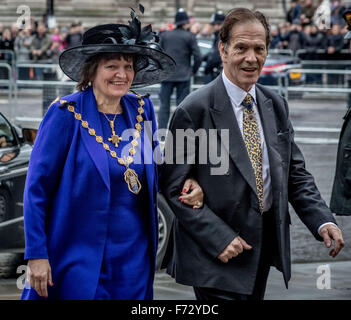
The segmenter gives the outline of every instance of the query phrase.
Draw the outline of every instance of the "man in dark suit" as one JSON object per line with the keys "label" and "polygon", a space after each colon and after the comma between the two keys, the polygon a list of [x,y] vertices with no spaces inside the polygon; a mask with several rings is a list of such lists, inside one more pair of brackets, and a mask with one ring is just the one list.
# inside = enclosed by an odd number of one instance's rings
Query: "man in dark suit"
{"label": "man in dark suit", "polygon": [[[166,141],[164,170],[162,174],[161,188],[175,214],[172,237],[165,260],[167,271],[179,283],[193,286],[197,299],[203,300],[216,299],[244,300],[251,299],[263,299],[270,266],[274,266],[282,272],[286,287],[291,275],[290,244],[289,232],[290,222],[288,201],[292,204],[297,214],[318,241],[323,241],[328,248],[335,244],[329,255],[335,257],[344,245],[342,235],[330,210],[322,199],[312,176],[305,168],[304,158],[294,140],[293,128],[289,118],[289,112],[286,100],[272,91],[256,83],[266,58],[270,39],[268,23],[262,14],[245,9],[235,9],[227,15],[220,33],[219,49],[223,65],[223,73],[212,82],[190,94],[177,109],[171,121]],[[193,176],[202,187],[204,194],[204,207],[194,210],[178,201],[178,194],[187,176]]]}
{"label": "man in dark suit", "polygon": [[[190,93],[190,80],[192,75],[196,73],[201,63],[201,55],[197,43],[195,35],[188,30],[189,26],[189,18],[187,14],[183,9],[179,9],[175,16],[175,21],[176,29],[169,31],[163,32],[160,37],[160,44],[164,51],[176,61],[176,72],[169,78],[165,81],[161,83],[160,95],[160,109],[158,115],[158,128],[167,128],[170,111],[170,100],[174,89],[176,88],[176,101],[177,105],[181,103],[186,96]],[[190,63],[193,56],[193,65]]]}
{"label": "man in dark suit", "polygon": [[[345,116],[343,117],[344,121],[341,130],[338,147],[335,176],[334,180],[330,204],[331,210],[337,214],[335,215],[340,215],[351,216],[351,99],[349,94],[348,107]],[[351,9],[344,12],[343,16],[348,25],[348,31],[344,38],[346,42],[351,40]],[[349,88],[351,87],[351,83],[349,80]]]}
{"label": "man in dark suit", "polygon": [[212,15],[210,24],[212,25],[214,38],[212,47],[210,51],[203,59],[206,63],[204,70],[204,83],[206,84],[212,81],[218,76],[221,71],[222,67],[222,63],[219,52],[218,48],[219,36],[219,31],[225,18],[225,16],[222,11],[217,11]]}

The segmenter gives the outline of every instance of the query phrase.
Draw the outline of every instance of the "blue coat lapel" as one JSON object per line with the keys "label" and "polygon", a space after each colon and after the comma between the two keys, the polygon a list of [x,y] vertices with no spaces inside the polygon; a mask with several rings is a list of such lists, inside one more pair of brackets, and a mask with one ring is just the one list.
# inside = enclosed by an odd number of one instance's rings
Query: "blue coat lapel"
{"label": "blue coat lapel", "polygon": [[[152,123],[154,119],[150,119],[145,105],[143,116],[144,120],[141,124],[142,128],[141,137],[141,142],[136,149],[137,153],[141,151],[141,159],[144,161],[145,167],[146,176],[150,194],[152,197],[152,190],[154,190],[154,180],[155,176],[154,165],[155,165],[153,159],[152,160],[153,150],[152,144],[153,132]],[[128,98],[128,95],[121,98],[123,109],[126,115],[126,119],[128,127],[134,129],[137,122],[136,117],[138,115],[138,111],[139,103],[135,104],[135,98]]]}
{"label": "blue coat lapel", "polygon": [[[149,217],[154,221],[150,221],[153,228],[152,233],[154,235],[153,244],[153,251],[156,256],[157,248],[158,231],[157,226],[158,226],[157,213],[157,201],[156,197],[157,193],[157,183],[155,174],[156,170],[156,165],[153,159],[153,135],[155,128],[152,127],[155,120],[152,115],[147,112],[147,107],[145,104],[143,116],[144,120],[141,124],[142,128],[140,140],[141,142],[136,149],[138,154],[139,152],[144,165],[145,174],[147,185],[142,185],[142,188],[148,188],[149,207],[150,213],[154,213]],[[134,96],[130,97],[127,95],[121,98],[123,108],[123,112],[125,112],[128,127],[134,130],[136,122],[137,122],[136,117],[138,114],[138,110],[139,104],[134,100]]]}
{"label": "blue coat lapel", "polygon": [[[110,180],[108,160],[108,155],[106,151],[101,144],[96,141],[95,137],[89,134],[88,129],[84,128],[80,125],[81,136],[90,156],[97,168],[106,186],[110,191]],[[81,97],[80,106],[82,116],[82,120],[84,120],[88,122],[90,128],[94,129],[97,136],[103,136],[102,127],[100,121],[95,97],[92,88],[87,88],[83,93]]]}

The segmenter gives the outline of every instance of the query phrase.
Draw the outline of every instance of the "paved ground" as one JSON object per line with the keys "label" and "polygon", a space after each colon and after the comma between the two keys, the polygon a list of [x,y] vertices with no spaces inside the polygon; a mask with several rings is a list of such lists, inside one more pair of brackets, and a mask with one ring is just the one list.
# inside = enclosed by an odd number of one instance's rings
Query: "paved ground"
{"label": "paved ground", "polygon": [[[289,290],[285,288],[282,276],[280,272],[273,268],[271,270],[267,285],[266,300],[351,300],[351,261],[337,262],[329,262],[318,263],[292,264],[292,277],[289,283]],[[191,287],[176,284],[172,278],[167,275],[163,270],[156,273],[156,278],[154,287],[155,293],[155,300],[194,300],[195,298]],[[16,288],[16,279],[0,279],[0,300],[16,300],[20,298],[21,291]]]}
{"label": "paved ground", "polygon": [[[351,261],[337,262],[331,262],[295,264],[292,265],[292,277],[289,283],[289,290],[286,289],[283,280],[282,274],[274,268],[272,268],[268,280],[265,300],[351,300]],[[168,275],[163,272],[159,272],[156,277],[155,288],[155,299],[160,300],[166,299],[175,300],[180,299],[195,299],[192,289],[189,287],[176,284]],[[328,274],[330,274],[330,281],[328,279]],[[330,287],[327,285],[330,282]]]}

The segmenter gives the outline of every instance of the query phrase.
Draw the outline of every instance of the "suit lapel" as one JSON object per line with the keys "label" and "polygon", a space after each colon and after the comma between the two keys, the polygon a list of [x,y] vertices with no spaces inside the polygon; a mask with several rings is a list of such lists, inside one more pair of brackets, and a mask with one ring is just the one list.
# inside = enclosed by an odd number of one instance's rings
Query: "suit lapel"
{"label": "suit lapel", "polygon": [[[277,139],[277,130],[274,111],[273,104],[271,99],[266,97],[262,91],[256,85],[256,98],[261,121],[262,127],[264,134],[265,144],[267,149],[269,161],[271,177],[272,190],[274,199],[279,200],[278,191],[282,190],[280,185],[282,181],[282,173],[281,158],[278,146]],[[275,204],[278,205],[278,201],[274,201]]]}
{"label": "suit lapel", "polygon": [[[82,139],[90,156],[108,189],[110,190],[110,181],[108,161],[108,155],[102,144],[97,142],[95,137],[89,134],[88,129],[84,128],[81,125],[80,128]],[[88,122],[90,128],[94,129],[97,136],[103,137],[103,133],[102,128],[100,121],[96,102],[95,97],[91,88],[88,88],[83,94],[80,101],[81,107],[82,120],[84,120]]]}
{"label": "suit lapel", "polygon": [[[229,130],[229,149],[228,151],[231,158],[244,178],[257,195],[257,191],[254,173],[253,169],[248,156],[247,150],[236,119],[231,102],[226,90],[221,75],[214,81],[216,81],[214,89],[215,93],[214,96],[214,102],[213,107],[210,107],[210,112],[216,128],[218,132],[220,136],[220,130]],[[227,147],[224,143],[225,149]]]}

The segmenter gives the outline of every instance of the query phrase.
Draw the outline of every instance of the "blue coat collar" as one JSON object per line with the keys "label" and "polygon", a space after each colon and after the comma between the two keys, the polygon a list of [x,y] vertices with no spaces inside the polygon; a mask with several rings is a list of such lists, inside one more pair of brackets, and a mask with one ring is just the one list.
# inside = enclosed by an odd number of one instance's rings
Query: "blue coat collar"
{"label": "blue coat collar", "polygon": [[[109,154],[103,147],[101,143],[97,143],[94,136],[90,135],[87,129],[80,126],[81,135],[89,154],[96,166],[106,186],[110,191],[110,181],[108,159]],[[101,125],[96,100],[92,88],[90,87],[83,91],[79,102],[80,106],[79,108],[82,116],[82,120],[88,121],[89,128],[93,128],[97,136],[103,136],[102,126]],[[130,106],[130,100],[125,96],[121,98],[121,103],[123,108],[123,112],[125,112],[127,124],[129,128],[134,128],[136,122],[137,110],[138,106]]]}
{"label": "blue coat collar", "polygon": [[[157,188],[158,181],[156,164],[153,160],[153,135],[156,128],[156,120],[152,111],[150,115],[144,107],[145,112],[143,115],[144,120],[142,124],[141,138],[144,142],[137,147],[137,152],[143,153],[140,155],[145,162],[145,170],[147,185],[143,185],[142,188],[148,188],[149,200],[149,210],[153,213],[150,218],[152,219],[153,248],[154,256],[156,257],[158,237],[157,208]],[[106,186],[110,192],[110,180],[108,160],[108,153],[101,144],[96,142],[94,137],[89,134],[88,130],[80,125],[82,139]],[[82,119],[88,122],[90,128],[94,128],[97,136],[102,136],[102,128],[99,117],[96,100],[92,89],[88,87],[82,94],[79,103],[80,111],[82,115]],[[121,102],[126,121],[129,128],[134,128],[139,105],[133,95],[126,95],[122,97]]]}

